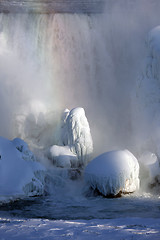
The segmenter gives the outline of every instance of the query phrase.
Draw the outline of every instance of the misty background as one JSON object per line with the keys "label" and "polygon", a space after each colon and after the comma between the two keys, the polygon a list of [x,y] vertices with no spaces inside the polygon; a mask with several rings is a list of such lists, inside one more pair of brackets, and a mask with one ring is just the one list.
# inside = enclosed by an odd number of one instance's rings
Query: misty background
{"label": "misty background", "polygon": [[[30,14],[12,13],[12,7],[9,14],[2,13],[0,16],[0,110],[1,114],[0,135],[5,137],[12,138],[17,136],[21,137],[28,142],[42,147],[56,143],[61,114],[65,108],[83,107],[86,111],[86,115],[89,121],[94,144],[94,155],[113,149],[127,148],[135,151],[136,131],[132,123],[134,109],[131,105],[132,94],[135,90],[136,82],[143,69],[143,64],[147,53],[145,44],[145,40],[149,31],[160,23],[159,8],[160,2],[157,0],[150,1],[140,0],[124,0],[116,1],[106,0],[105,5],[104,12],[95,14],[85,14],[81,13],[73,14],[63,14],[58,13],[48,14]],[[139,125],[139,118],[135,124]]]}

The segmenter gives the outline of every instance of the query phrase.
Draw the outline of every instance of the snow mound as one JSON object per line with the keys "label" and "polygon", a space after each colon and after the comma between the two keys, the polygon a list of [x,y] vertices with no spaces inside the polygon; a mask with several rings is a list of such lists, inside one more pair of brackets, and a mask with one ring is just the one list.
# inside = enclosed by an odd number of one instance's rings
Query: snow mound
{"label": "snow mound", "polygon": [[43,194],[44,190],[45,169],[39,162],[33,161],[34,157],[30,150],[28,148],[27,144],[23,140],[19,139],[15,139],[11,141],[0,136],[0,195],[7,196],[30,196],[39,195]]}
{"label": "snow mound", "polygon": [[90,129],[88,121],[85,115],[85,112],[83,108],[75,108],[70,111],[66,109],[62,117],[61,134],[62,145],[69,146],[71,151],[75,154],[76,154],[80,163],[80,165],[84,166],[85,165],[89,162],[91,154],[92,154],[93,150],[93,143],[90,131]]}
{"label": "snow mound", "polygon": [[87,166],[85,170],[84,176],[87,187],[91,188],[94,190],[98,190],[102,195],[107,196],[115,196],[121,193],[130,193],[135,191],[140,188],[139,187],[139,165],[137,160],[132,153],[127,150],[121,150],[117,151],[113,151],[107,152],[97,157],[90,162]]}
{"label": "snow mound", "polygon": [[140,166],[140,174],[142,186],[144,188],[151,187],[151,188],[155,187],[159,185],[160,187],[160,163],[157,156],[153,153],[149,152],[146,152],[142,154],[138,160],[139,160]]}
{"label": "snow mound", "polygon": [[67,168],[76,167],[78,166],[78,160],[76,155],[71,152],[69,147],[67,146],[60,146],[54,145],[50,148],[49,153],[49,157],[52,161],[57,167]]}

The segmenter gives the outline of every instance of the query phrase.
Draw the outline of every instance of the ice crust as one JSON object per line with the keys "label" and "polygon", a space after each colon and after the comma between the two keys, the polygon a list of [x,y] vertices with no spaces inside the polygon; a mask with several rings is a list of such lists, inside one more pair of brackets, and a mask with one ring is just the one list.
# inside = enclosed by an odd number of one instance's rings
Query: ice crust
{"label": "ice crust", "polygon": [[30,196],[39,195],[43,194],[44,190],[45,169],[40,163],[36,162],[34,157],[27,145],[23,140],[19,139],[15,139],[11,141],[0,136],[0,195],[7,196]]}
{"label": "ice crust", "polygon": [[79,107],[80,108],[75,108],[70,111],[67,108],[64,112],[63,117],[62,115],[61,134],[61,141],[64,146],[69,146],[70,150],[75,154],[76,154],[79,161],[80,165],[85,166],[89,161],[91,157],[92,151],[93,153],[93,143],[89,125],[87,118],[86,118],[84,109]]}
{"label": "ice crust", "polygon": [[97,190],[102,194],[105,196],[114,195],[114,196],[120,193],[120,192],[124,193],[128,193],[133,192],[139,189],[139,165],[137,160],[132,153],[127,150],[121,150],[117,151],[113,151],[107,152],[97,157],[90,162],[87,166],[84,174],[85,182],[87,186],[93,188],[91,189]]}

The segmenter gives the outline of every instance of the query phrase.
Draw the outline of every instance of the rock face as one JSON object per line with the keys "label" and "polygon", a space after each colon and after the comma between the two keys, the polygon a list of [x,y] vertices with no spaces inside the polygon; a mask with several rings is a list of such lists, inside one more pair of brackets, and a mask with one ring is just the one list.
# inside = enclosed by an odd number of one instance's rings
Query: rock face
{"label": "rock face", "polygon": [[85,115],[85,112],[83,108],[75,108],[71,110],[72,111],[66,110],[64,113],[62,120],[61,132],[62,144],[66,146],[69,146],[70,150],[75,154],[76,154],[79,161],[80,166],[84,166],[89,162],[91,155],[93,151],[93,143],[90,131],[90,129],[88,121]]}
{"label": "rock face", "polygon": [[40,163],[36,162],[32,153],[29,149],[27,145],[24,141],[20,139],[16,139],[11,141],[0,136],[0,196],[26,196],[43,195],[44,191],[45,169]]}
{"label": "rock face", "polygon": [[101,194],[107,197],[120,195],[122,193],[130,193],[135,191],[139,189],[139,165],[137,160],[132,153],[127,150],[115,151],[107,152],[97,157],[90,162],[87,166],[84,173],[85,183],[88,189],[93,189],[91,190],[97,191]]}

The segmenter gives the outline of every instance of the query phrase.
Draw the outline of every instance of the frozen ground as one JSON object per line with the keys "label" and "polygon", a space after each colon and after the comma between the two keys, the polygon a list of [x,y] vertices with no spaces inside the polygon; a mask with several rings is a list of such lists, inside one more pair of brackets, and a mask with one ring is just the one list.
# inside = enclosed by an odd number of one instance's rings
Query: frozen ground
{"label": "frozen ground", "polygon": [[4,218],[0,218],[0,240],[14,239],[18,240],[33,239],[92,239],[108,239],[124,239],[130,240],[137,239],[135,240],[144,239],[160,240],[160,222],[158,219],[146,218],[124,218],[110,219],[106,219],[82,220],[78,220],[74,221],[70,220],[68,221],[62,220],[52,221],[54,220],[32,219],[22,219]]}

